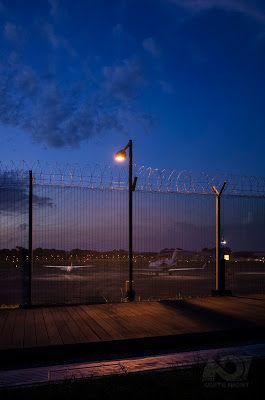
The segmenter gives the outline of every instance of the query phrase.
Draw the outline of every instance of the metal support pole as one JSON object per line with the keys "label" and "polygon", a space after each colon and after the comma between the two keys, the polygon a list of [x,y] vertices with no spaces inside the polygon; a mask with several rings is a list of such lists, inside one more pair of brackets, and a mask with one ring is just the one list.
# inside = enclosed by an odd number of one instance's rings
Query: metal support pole
{"label": "metal support pole", "polygon": [[216,279],[215,290],[218,291],[223,291],[224,289],[224,278],[222,269],[222,261],[221,248],[221,244],[220,242],[221,240],[220,212],[220,194],[216,194]]}
{"label": "metal support pole", "polygon": [[117,161],[121,161],[125,160],[126,156],[126,152],[128,149],[129,157],[129,168],[128,173],[129,177],[128,186],[128,231],[129,249],[128,247],[129,253],[129,272],[128,281],[126,281],[126,301],[133,301],[135,298],[135,293],[133,287],[133,193],[135,190],[137,181],[137,177],[133,177],[133,147],[132,140],[129,140],[128,144],[121,150],[116,153],[115,158]]}
{"label": "metal support pole", "polygon": [[216,216],[215,220],[216,230],[216,273],[215,290],[211,291],[213,295],[231,295],[231,292],[225,289],[225,269],[224,258],[223,252],[221,246],[221,224],[220,219],[221,213],[220,209],[221,203],[221,196],[224,189],[226,185],[225,181],[220,191],[213,185],[212,189],[215,194],[216,210]]}
{"label": "metal support pole", "polygon": [[32,304],[32,278],[33,256],[33,242],[32,238],[33,230],[33,181],[32,170],[30,170],[29,173],[29,217],[28,224],[29,222],[28,235],[28,290],[27,301],[27,305],[31,306]]}
{"label": "metal support pole", "polygon": [[133,301],[135,297],[135,294],[133,288],[133,193],[134,189],[133,184],[133,157],[132,140],[129,140],[128,144],[129,154],[129,205],[129,240],[129,289],[127,295],[127,297],[129,301]]}

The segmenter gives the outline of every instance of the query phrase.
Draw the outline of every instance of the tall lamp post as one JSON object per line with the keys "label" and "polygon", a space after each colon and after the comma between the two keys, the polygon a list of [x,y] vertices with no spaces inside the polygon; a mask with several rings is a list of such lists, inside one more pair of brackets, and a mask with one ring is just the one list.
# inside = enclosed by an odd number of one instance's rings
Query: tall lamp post
{"label": "tall lamp post", "polygon": [[128,194],[129,192],[128,201],[128,219],[129,249],[129,284],[128,289],[126,295],[128,301],[133,301],[135,297],[135,292],[133,288],[133,193],[135,190],[137,181],[137,177],[133,177],[133,145],[132,140],[129,140],[128,144],[121,150],[116,153],[114,157],[116,161],[121,162],[125,161],[128,149],[129,157],[129,181]]}

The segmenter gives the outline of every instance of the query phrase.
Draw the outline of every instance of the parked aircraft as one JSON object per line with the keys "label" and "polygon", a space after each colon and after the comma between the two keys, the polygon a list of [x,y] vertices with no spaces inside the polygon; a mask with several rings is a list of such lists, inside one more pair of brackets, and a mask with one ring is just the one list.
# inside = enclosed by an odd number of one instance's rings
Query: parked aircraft
{"label": "parked aircraft", "polygon": [[[182,267],[178,266],[178,255],[182,253],[183,255],[183,250],[175,249],[173,253],[171,258],[160,258],[154,261],[150,261],[148,268],[143,270],[141,268],[141,272],[147,272],[154,273],[158,276],[160,272],[165,272],[171,275],[175,272],[183,271],[187,271],[204,270],[209,262],[205,262],[201,267]],[[185,255],[186,253],[193,254],[190,252],[186,252],[185,250]]]}
{"label": "parked aircraft", "polygon": [[90,268],[95,266],[93,265],[73,265],[71,262],[71,265],[46,265],[43,267],[48,268],[56,268],[61,270],[65,272],[71,272],[79,269]]}
{"label": "parked aircraft", "polygon": [[176,248],[173,253],[171,258],[161,258],[157,260],[149,262],[149,267],[162,268],[163,271],[163,269],[167,269],[170,267],[174,267],[172,266],[176,265],[177,261],[178,250]]}

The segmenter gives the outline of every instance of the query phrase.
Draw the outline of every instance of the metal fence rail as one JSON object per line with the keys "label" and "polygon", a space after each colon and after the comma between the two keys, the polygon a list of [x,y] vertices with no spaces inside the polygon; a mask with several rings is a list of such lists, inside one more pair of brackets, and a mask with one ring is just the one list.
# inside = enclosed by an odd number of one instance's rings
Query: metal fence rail
{"label": "metal fence rail", "polygon": [[[128,191],[127,170],[121,167],[79,166],[52,166],[39,163],[32,165],[10,163],[0,165],[0,304],[56,304],[124,301],[128,274]],[[134,244],[133,275],[136,300],[146,300],[183,297],[188,296],[209,295],[215,285],[215,199],[212,186],[221,187],[223,182],[227,182],[221,202],[221,222],[222,252],[230,257],[225,266],[227,287],[234,293],[257,293],[265,291],[265,178],[242,177],[226,174],[214,174],[168,171],[134,166],[134,174],[138,176],[137,189],[134,194],[133,225]],[[31,210],[33,219],[32,230],[32,264],[30,254],[30,214]],[[32,210],[30,206],[30,176],[27,169],[33,169],[32,180]]]}

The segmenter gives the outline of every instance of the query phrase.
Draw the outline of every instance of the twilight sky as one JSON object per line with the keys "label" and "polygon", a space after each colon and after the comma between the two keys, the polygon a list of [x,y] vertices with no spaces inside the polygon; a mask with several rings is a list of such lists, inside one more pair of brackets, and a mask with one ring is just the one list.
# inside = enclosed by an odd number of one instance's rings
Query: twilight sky
{"label": "twilight sky", "polygon": [[213,171],[220,170],[245,174],[264,175],[265,89],[265,4],[262,0],[16,0],[0,0],[0,160],[38,160],[87,163],[110,163],[113,153],[132,138],[135,145],[135,159],[137,163],[156,167]]}

